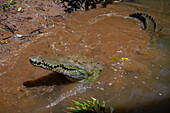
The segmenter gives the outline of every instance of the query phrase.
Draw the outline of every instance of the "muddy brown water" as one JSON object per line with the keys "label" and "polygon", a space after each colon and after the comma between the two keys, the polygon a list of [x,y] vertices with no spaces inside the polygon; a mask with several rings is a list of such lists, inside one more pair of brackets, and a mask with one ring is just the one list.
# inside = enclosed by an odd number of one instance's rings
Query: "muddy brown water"
{"label": "muddy brown water", "polygon": [[[169,2],[167,1],[161,1],[163,10],[157,10],[157,8],[153,7],[149,9],[155,2],[159,7],[160,1],[146,3],[138,0],[134,3],[128,2],[119,4],[109,5],[105,8],[99,8],[94,10],[74,12],[71,14],[65,14],[63,18],[59,18],[53,19],[54,23],[54,26],[43,33],[33,37],[30,42],[22,44],[20,48],[12,53],[1,56],[0,75],[0,113],[62,113],[66,111],[66,107],[71,106],[70,101],[75,100],[90,99],[91,96],[100,100],[105,100],[107,107],[111,106],[115,108],[115,112],[133,112],[137,113],[142,112],[168,112],[167,109],[170,99],[169,72],[169,27],[169,11],[166,7]],[[80,54],[101,61],[106,64],[104,69],[97,80],[92,83],[87,84],[78,82],[73,83],[69,81],[61,75],[39,68],[32,66],[29,62],[29,56],[32,54],[40,54],[46,56],[51,56],[73,54]],[[150,43],[150,38],[145,31],[140,29],[140,22],[134,19],[126,17],[130,14],[136,12],[148,13],[154,17],[158,23],[158,26],[165,26],[161,33],[160,38],[155,40],[154,43]],[[120,58],[128,58],[128,60],[122,59]]]}

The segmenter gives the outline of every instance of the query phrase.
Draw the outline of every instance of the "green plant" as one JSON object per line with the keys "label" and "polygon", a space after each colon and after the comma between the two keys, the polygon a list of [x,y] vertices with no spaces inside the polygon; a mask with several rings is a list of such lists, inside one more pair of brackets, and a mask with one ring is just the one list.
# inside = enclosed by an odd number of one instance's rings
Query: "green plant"
{"label": "green plant", "polygon": [[19,3],[22,3],[22,0],[19,0]]}
{"label": "green plant", "polygon": [[99,100],[96,99],[92,97],[91,96],[92,100],[93,101],[87,100],[85,100],[81,103],[77,101],[73,100],[71,100],[75,103],[70,103],[74,106],[76,107],[68,107],[66,108],[73,111],[68,113],[106,113],[105,101],[103,100],[102,104],[99,103]]}
{"label": "green plant", "polygon": [[[9,2],[3,3],[2,8],[3,9],[7,8],[5,7],[10,8],[10,4],[11,5],[17,4],[17,1],[16,0],[12,0]],[[21,1],[23,0],[19,0],[19,3],[23,2]]]}

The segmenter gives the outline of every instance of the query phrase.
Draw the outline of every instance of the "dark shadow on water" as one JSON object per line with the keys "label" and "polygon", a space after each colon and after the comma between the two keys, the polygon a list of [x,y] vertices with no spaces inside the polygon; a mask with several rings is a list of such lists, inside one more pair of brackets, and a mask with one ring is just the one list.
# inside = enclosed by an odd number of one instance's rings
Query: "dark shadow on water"
{"label": "dark shadow on water", "polygon": [[64,75],[59,73],[54,72],[52,73],[51,73],[45,76],[38,78],[34,80],[27,81],[23,83],[24,86],[29,88],[30,87],[45,86],[59,85],[57,86],[61,85],[73,83],[73,82],[67,79]]}
{"label": "dark shadow on water", "polygon": [[162,99],[149,102],[144,102],[140,104],[135,104],[129,105],[123,108],[124,107],[120,108],[122,107],[118,108],[115,108],[115,112],[113,113],[170,113],[170,106],[169,108],[170,104],[170,98],[165,98],[167,99]]}

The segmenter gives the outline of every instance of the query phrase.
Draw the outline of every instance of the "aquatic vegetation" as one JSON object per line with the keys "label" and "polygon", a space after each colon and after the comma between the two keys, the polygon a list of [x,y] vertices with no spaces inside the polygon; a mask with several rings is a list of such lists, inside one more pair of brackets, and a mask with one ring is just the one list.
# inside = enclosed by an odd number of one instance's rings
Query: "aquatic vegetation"
{"label": "aquatic vegetation", "polygon": [[9,2],[3,3],[2,8],[3,9],[7,8],[5,7],[10,8],[10,5],[14,5],[15,4],[23,2],[21,1],[23,0],[19,0],[18,3],[16,0],[12,0]]}
{"label": "aquatic vegetation", "polygon": [[62,45],[63,43],[64,42],[59,42],[58,45]]}
{"label": "aquatic vegetation", "polygon": [[[72,110],[72,111],[68,113],[73,113],[75,112],[80,113],[84,112],[82,113],[106,113],[106,109],[107,110],[105,105],[105,101],[103,100],[102,104],[100,104],[99,100],[95,99],[96,98],[91,97],[92,101],[88,100],[81,101],[83,102],[81,103],[77,101],[73,100],[71,100],[75,103],[70,103],[75,107],[67,107],[67,109]],[[113,113],[114,110],[111,106],[110,109],[110,113]]]}

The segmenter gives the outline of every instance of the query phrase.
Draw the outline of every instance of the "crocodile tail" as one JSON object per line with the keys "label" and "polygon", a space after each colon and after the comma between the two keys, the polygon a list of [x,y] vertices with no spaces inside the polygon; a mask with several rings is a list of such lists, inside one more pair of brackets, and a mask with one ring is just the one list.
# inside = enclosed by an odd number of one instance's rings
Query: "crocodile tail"
{"label": "crocodile tail", "polygon": [[143,15],[142,17],[142,13],[132,13],[134,14],[130,14],[129,17],[132,17],[139,20],[143,23],[143,28],[141,29],[146,30],[147,26],[146,19]]}
{"label": "crocodile tail", "polygon": [[131,17],[135,18],[139,20],[143,23],[143,30],[147,30],[146,31],[151,38],[152,39],[156,33],[157,32],[156,27],[157,27],[156,24],[155,20],[150,16],[148,14],[138,13],[132,13],[134,14],[130,14],[129,17]]}
{"label": "crocodile tail", "polygon": [[156,27],[156,23],[154,19],[150,16],[147,14],[143,14],[143,15],[146,19],[146,24],[147,26],[146,31],[149,35],[151,38],[151,39],[157,34],[156,31],[157,33]]}

